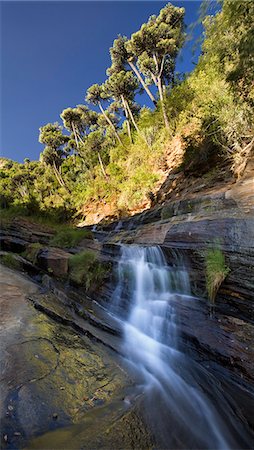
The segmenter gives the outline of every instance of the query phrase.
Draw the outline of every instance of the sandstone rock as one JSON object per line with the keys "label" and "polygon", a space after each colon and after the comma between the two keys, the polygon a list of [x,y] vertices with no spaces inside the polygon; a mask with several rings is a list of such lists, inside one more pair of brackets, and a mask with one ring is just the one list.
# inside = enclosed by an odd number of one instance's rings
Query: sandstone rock
{"label": "sandstone rock", "polygon": [[41,251],[37,258],[39,267],[52,273],[54,276],[59,277],[66,276],[68,272],[68,260],[71,255],[67,252],[58,248],[52,248],[48,248]]}

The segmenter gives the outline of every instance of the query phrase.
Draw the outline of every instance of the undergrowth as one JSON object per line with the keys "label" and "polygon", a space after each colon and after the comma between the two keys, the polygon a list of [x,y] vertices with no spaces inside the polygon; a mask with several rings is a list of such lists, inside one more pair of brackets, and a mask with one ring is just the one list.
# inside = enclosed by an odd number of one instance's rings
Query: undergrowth
{"label": "undergrowth", "polygon": [[88,250],[84,250],[78,254],[71,256],[69,260],[69,269],[70,281],[75,284],[81,286],[85,286],[86,292],[99,287],[107,276],[108,274],[108,268],[100,262],[98,260],[94,252]]}
{"label": "undergrowth", "polygon": [[63,248],[69,248],[77,246],[82,240],[86,238],[91,239],[92,237],[92,232],[89,230],[84,229],[64,228],[65,229],[61,229],[51,238],[50,243],[50,245],[53,246]]}

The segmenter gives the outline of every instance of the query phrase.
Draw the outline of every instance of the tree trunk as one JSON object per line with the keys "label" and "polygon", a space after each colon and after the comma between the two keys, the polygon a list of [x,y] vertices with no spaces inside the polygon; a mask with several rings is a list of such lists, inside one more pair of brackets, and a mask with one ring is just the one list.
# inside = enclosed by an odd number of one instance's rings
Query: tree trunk
{"label": "tree trunk", "polygon": [[71,122],[71,124],[74,135],[77,148],[77,152],[78,154],[79,142],[78,144],[78,139],[75,127],[74,126],[73,122]]}
{"label": "tree trunk", "polygon": [[122,145],[123,147],[123,144],[118,134],[114,125],[106,114],[101,104],[101,102],[99,102],[98,105],[99,107],[101,112],[106,120],[113,130],[115,135],[117,139],[121,146]]}
{"label": "tree trunk", "polygon": [[124,110],[125,115],[127,122],[127,130],[129,139],[131,144],[133,143],[131,133],[131,131],[129,119],[129,115],[125,101],[124,97],[123,96],[122,94],[121,97],[121,98]]}
{"label": "tree trunk", "polygon": [[53,170],[56,178],[61,187],[65,186],[63,185],[57,169],[55,162],[53,160]]}
{"label": "tree trunk", "polygon": [[165,107],[163,91],[162,84],[162,75],[165,61],[165,57],[162,58],[162,60],[160,68],[159,67],[157,56],[153,53],[153,58],[155,63],[156,69],[156,77],[155,74],[152,74],[152,77],[158,89],[161,105],[164,121],[166,129],[169,130],[169,123],[166,111],[166,107]]}
{"label": "tree trunk", "polygon": [[138,134],[143,138],[145,142],[148,146],[149,147],[150,147],[144,135],[142,134],[137,125],[132,112],[129,105],[127,100],[125,100],[126,106],[130,116],[133,124]]}
{"label": "tree trunk", "polygon": [[149,97],[155,106],[157,105],[156,99],[155,98],[146,84],[135,65],[130,61],[128,61],[129,64],[131,68],[136,75],[141,84]]}
{"label": "tree trunk", "polygon": [[64,187],[68,192],[69,194],[70,192],[65,183],[63,179],[56,166],[55,161],[53,161],[53,169],[57,180],[61,187]]}
{"label": "tree trunk", "polygon": [[158,88],[160,99],[163,116],[166,129],[169,130],[169,123],[166,111],[166,107],[165,106],[163,92],[162,88],[162,84],[161,77],[158,77]]}
{"label": "tree trunk", "polygon": [[139,129],[135,121],[134,117],[130,108],[127,100],[125,99],[124,99],[127,110],[133,124],[133,125],[135,128],[138,134],[141,134]]}
{"label": "tree trunk", "polygon": [[106,179],[108,180],[109,177],[108,176],[105,171],[101,157],[99,151],[97,153],[100,166],[103,174]]}

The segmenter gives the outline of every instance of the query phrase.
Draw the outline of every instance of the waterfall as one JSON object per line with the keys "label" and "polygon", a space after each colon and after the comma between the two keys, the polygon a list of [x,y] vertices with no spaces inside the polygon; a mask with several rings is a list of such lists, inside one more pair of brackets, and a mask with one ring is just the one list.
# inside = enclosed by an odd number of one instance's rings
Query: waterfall
{"label": "waterfall", "polygon": [[192,302],[187,270],[169,268],[160,247],[122,246],[121,256],[118,267],[117,284],[113,297],[112,306],[113,312],[120,317],[124,332],[123,351],[130,367],[136,374],[137,384],[144,398],[144,413],[152,425],[152,432],[159,437],[160,446],[169,449],[185,448],[194,449],[218,449],[239,448],[239,423],[236,427],[232,419],[233,414],[225,397],[219,388],[215,378],[204,369],[181,352],[178,344],[180,332],[175,309],[173,305],[178,300]]}

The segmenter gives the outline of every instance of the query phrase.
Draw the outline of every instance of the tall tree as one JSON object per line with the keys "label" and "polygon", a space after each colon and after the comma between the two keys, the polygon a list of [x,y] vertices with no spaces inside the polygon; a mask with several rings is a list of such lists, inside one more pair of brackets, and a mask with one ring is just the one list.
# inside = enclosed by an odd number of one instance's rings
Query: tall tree
{"label": "tall tree", "polygon": [[63,157],[67,155],[67,152],[65,147],[69,140],[69,137],[64,135],[62,132],[62,127],[57,123],[49,123],[39,129],[40,132],[39,137],[39,142],[45,145],[44,151],[40,154],[40,160],[46,164],[52,167],[56,178],[61,187],[65,187],[69,191],[62,177],[60,168],[63,161]]}
{"label": "tall tree", "polygon": [[102,101],[108,99],[108,96],[103,85],[95,84],[94,83],[87,91],[86,100],[88,103],[92,103],[94,105],[98,106],[105,119],[114,132],[115,135],[118,141],[121,145],[123,145],[121,140],[114,125],[110,119],[110,117],[106,114],[104,109],[102,105]]}
{"label": "tall tree", "polygon": [[176,57],[184,41],[184,25],[183,21],[184,15],[184,8],[175,7],[169,3],[162,9],[157,17],[155,15],[150,17],[147,23],[143,24],[140,30],[132,34],[131,38],[126,45],[129,52],[134,54],[137,58],[137,65],[148,81],[154,83],[158,90],[160,100],[165,124],[166,128],[169,128],[169,123],[166,111],[165,102],[165,86],[173,83]]}
{"label": "tall tree", "polygon": [[[103,114],[99,114],[98,116],[97,125],[106,131],[108,128],[112,129],[109,125],[108,121]],[[118,124],[120,119],[117,117],[115,113],[108,110],[105,110],[105,113],[110,120],[114,125],[116,128]]]}
{"label": "tall tree", "polygon": [[132,142],[131,134],[130,129],[130,123],[132,123],[137,132],[143,137],[139,129],[134,116],[132,108],[130,106],[134,101],[135,93],[139,85],[136,77],[131,72],[122,70],[123,71],[113,73],[107,80],[105,84],[105,88],[107,92],[116,102],[120,102],[126,118],[127,122],[127,127],[130,140]]}
{"label": "tall tree", "polygon": [[101,170],[105,179],[109,178],[105,170],[103,162],[100,153],[103,148],[103,143],[104,145],[105,138],[101,130],[95,130],[89,134],[86,140],[86,149],[89,151],[93,152],[97,152],[97,155]]}
{"label": "tall tree", "polygon": [[64,126],[67,130],[71,132],[69,144],[69,148],[77,152],[80,157],[82,152],[82,147],[84,143],[86,136],[97,123],[98,118],[98,114],[94,111],[90,110],[86,105],[78,105],[74,108],[68,108],[63,111],[60,116],[62,118]]}
{"label": "tall tree", "polygon": [[140,83],[142,87],[145,91],[156,107],[156,100],[154,96],[150,90],[147,83],[143,78],[137,66],[137,56],[131,51],[131,47],[129,45],[129,52],[128,49],[128,40],[126,36],[118,35],[118,38],[114,40],[113,45],[110,49],[110,54],[111,56],[112,66],[106,71],[109,76],[116,72],[119,72],[126,69],[126,66],[129,66],[136,76]]}
{"label": "tall tree", "polygon": [[96,127],[98,119],[98,113],[90,109],[85,105],[78,104],[76,108],[79,113],[81,114],[82,132],[83,137],[87,135],[94,127]]}
{"label": "tall tree", "polygon": [[80,110],[79,112],[77,108],[69,108],[71,107],[64,109],[60,115],[60,116],[63,121],[64,127],[69,131],[73,132],[74,137],[75,139],[77,150],[78,152],[79,142],[80,136],[82,128],[82,116]]}

